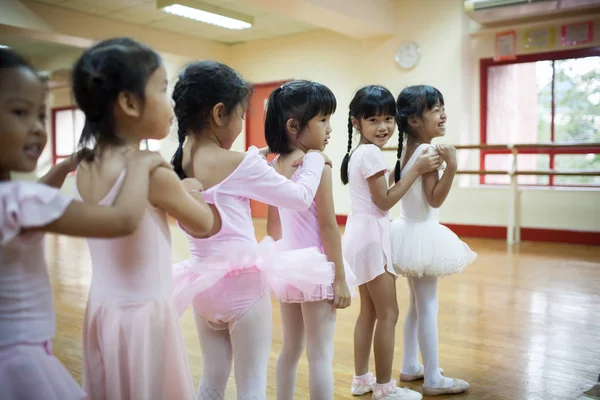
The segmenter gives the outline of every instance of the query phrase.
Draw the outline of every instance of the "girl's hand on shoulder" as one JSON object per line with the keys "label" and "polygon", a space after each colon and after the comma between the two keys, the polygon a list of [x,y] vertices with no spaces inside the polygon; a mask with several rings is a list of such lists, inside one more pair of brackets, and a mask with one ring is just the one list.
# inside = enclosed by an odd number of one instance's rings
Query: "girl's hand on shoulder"
{"label": "girl's hand on shoulder", "polygon": [[[333,167],[332,161],[322,152],[318,150],[310,150],[306,153],[313,153],[315,152],[321,154],[324,159],[326,165],[328,165],[331,167]],[[293,162],[292,165],[293,167],[297,167],[301,165],[302,165],[304,157],[301,157]]]}
{"label": "girl's hand on shoulder", "polygon": [[445,161],[449,168],[457,168],[457,155],[455,147],[451,145],[437,145],[436,148],[443,161]]}
{"label": "girl's hand on shoulder", "polygon": [[416,169],[420,174],[424,174],[432,171],[437,169],[441,164],[443,160],[437,152],[432,151],[428,148],[425,148],[417,158],[415,165]]}

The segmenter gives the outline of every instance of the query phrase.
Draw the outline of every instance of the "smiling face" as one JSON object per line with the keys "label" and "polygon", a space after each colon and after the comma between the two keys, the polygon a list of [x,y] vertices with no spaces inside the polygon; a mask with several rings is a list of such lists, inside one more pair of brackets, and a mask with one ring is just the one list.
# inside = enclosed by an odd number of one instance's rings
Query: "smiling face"
{"label": "smiling face", "polygon": [[10,172],[30,172],[36,169],[38,160],[47,142],[47,135],[45,127],[46,109],[44,88],[42,83],[35,73],[30,69],[25,67],[0,69],[0,180],[10,179]]}
{"label": "smiling face", "polygon": [[429,109],[425,109],[421,117],[412,117],[409,122],[416,138],[423,143],[430,143],[433,138],[445,136],[447,117],[444,104],[438,101]]}
{"label": "smiling face", "polygon": [[361,142],[374,144],[380,148],[384,146],[393,134],[396,126],[396,121],[394,115],[384,114],[373,116],[367,118],[362,118],[359,123],[355,118],[352,118],[352,122],[356,130],[360,131],[361,137]]}

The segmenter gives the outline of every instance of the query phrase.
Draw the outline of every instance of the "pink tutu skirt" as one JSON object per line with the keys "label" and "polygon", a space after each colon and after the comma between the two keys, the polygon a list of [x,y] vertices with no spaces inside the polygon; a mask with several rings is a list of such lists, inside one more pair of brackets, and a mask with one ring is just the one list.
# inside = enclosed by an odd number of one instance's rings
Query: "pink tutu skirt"
{"label": "pink tutu skirt", "polygon": [[342,248],[344,256],[355,275],[357,285],[361,285],[371,281],[387,271],[396,275],[392,265],[390,242],[390,220],[388,216],[381,216],[373,214],[350,214],[348,219],[342,239]]}
{"label": "pink tutu skirt", "polygon": [[86,394],[56,357],[52,356],[50,341],[42,344],[20,344],[0,347],[0,398],[10,400],[77,400],[86,398]]}
{"label": "pink tutu skirt", "polygon": [[138,399],[151,400],[174,399],[195,399],[194,386],[178,316],[171,300],[154,300],[137,303],[112,305],[96,304],[90,300],[86,309],[83,344],[84,372],[83,384],[91,400],[127,400]]}
{"label": "pink tutu skirt", "polygon": [[290,286],[308,296],[315,291],[315,285],[329,286],[333,283],[334,272],[326,257],[316,247],[296,250],[283,250],[271,237],[266,237],[259,245],[233,248],[214,249],[214,255],[196,259],[187,260],[175,265],[173,272],[175,306],[180,316],[190,306],[197,295],[212,287],[224,277],[240,270],[255,268],[263,273],[275,297],[282,299]]}
{"label": "pink tutu skirt", "polygon": [[[287,285],[278,299],[280,302],[287,303],[300,303],[334,299],[333,284],[327,285],[314,285],[312,292],[304,292],[291,285]],[[348,286],[352,298],[356,297],[358,293],[357,290],[356,277],[349,267],[348,263],[344,259],[344,266],[346,282]],[[333,271],[335,270],[335,265],[331,262],[330,265]]]}

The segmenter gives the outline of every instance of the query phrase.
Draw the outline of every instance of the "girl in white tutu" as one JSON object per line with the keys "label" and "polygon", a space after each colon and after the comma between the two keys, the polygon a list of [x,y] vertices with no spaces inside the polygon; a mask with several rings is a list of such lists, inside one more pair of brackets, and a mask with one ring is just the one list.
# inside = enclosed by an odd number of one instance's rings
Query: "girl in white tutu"
{"label": "girl in white tutu", "polygon": [[[372,391],[372,399],[421,399],[420,393],[397,387],[395,380],[391,378],[393,360],[395,331],[399,313],[396,297],[396,274],[392,268],[390,244],[390,221],[388,210],[398,202],[421,174],[434,170],[441,164],[441,158],[436,154],[419,155],[416,161],[403,178],[390,188],[388,176],[388,169],[381,149],[393,134],[395,127],[396,102],[393,96],[386,88],[379,86],[366,86],[357,92],[350,104],[348,122],[348,152],[343,161],[341,170],[342,182],[350,185],[351,209],[342,242],[343,254],[357,278],[361,302],[360,311],[354,331],[354,351],[355,373],[351,389],[353,395],[362,395]],[[376,377],[368,370],[371,344],[374,349]],[[356,149],[350,154],[354,129],[360,134],[360,141]]]}
{"label": "girl in white tutu", "polygon": [[[395,180],[398,181],[410,172],[417,159],[417,155],[424,151],[439,154],[445,162],[441,179],[437,170],[427,173],[416,180],[401,201],[401,216],[393,221],[391,227],[393,265],[396,272],[407,277],[410,291],[410,303],[404,326],[404,357],[400,380],[405,382],[424,379],[423,394],[427,396],[463,393],[470,386],[462,380],[442,377],[438,362],[438,347],[437,314],[438,310],[437,289],[438,277],[460,272],[476,258],[476,254],[451,231],[439,223],[438,209],[449,193],[457,168],[455,147],[448,145],[431,145],[431,139],[445,135],[447,118],[442,93],[430,86],[411,86],[401,92],[397,100],[397,120],[399,131],[398,160],[395,171]],[[425,368],[418,361],[417,346],[420,348]],[[406,150],[402,158],[402,145],[405,134],[407,138]]]}

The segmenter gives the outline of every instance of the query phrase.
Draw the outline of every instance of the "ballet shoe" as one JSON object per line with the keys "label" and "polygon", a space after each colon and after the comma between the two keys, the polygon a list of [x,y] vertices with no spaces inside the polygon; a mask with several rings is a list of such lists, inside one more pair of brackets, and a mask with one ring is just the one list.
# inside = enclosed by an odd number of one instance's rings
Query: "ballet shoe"
{"label": "ballet shoe", "polygon": [[[434,396],[445,395],[458,394],[466,392],[469,388],[469,384],[462,380],[458,379],[454,379],[453,385],[449,387],[441,387],[435,388],[427,387],[423,386],[423,396]],[[442,385],[445,379],[449,378],[442,378],[440,385]]]}

